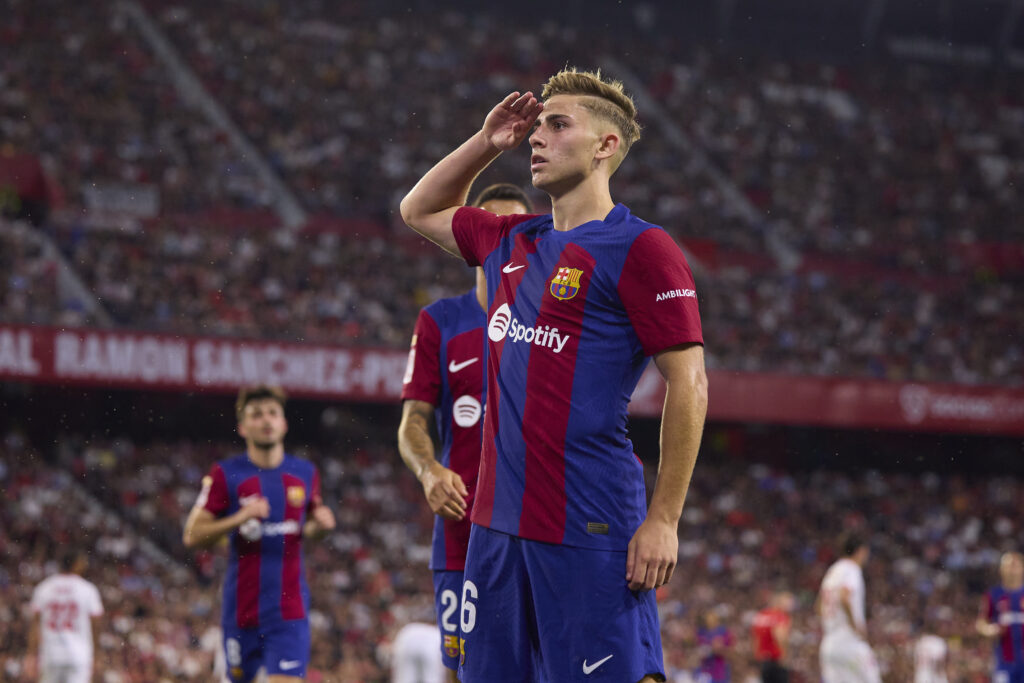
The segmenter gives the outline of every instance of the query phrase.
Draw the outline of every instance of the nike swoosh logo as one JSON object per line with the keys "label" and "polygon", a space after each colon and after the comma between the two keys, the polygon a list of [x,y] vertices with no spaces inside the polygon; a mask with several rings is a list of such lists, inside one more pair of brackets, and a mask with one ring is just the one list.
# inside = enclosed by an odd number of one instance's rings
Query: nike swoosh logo
{"label": "nike swoosh logo", "polygon": [[292,660],[281,660],[279,663],[279,668],[286,671],[297,668],[302,665],[300,661]]}
{"label": "nike swoosh logo", "polygon": [[525,265],[512,266],[511,262],[505,265],[502,269],[503,273],[509,274],[525,267]]}
{"label": "nike swoosh logo", "polygon": [[598,661],[591,665],[588,665],[586,659],[584,660],[582,668],[585,676],[590,674],[605,662],[611,659],[615,655],[608,655],[608,656]]}
{"label": "nike swoosh logo", "polygon": [[474,363],[480,358],[475,357],[471,359],[460,363],[456,363],[455,361],[451,361],[449,365],[449,370],[451,373],[455,373]]}

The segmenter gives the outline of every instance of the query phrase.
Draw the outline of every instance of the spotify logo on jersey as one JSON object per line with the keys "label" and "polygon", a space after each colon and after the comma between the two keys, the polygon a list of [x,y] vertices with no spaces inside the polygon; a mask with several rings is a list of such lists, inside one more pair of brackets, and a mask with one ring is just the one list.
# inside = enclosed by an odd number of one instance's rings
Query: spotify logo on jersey
{"label": "spotify logo on jersey", "polygon": [[455,400],[453,407],[453,419],[458,426],[465,428],[475,425],[480,419],[482,412],[482,408],[480,403],[477,399],[470,395],[464,395]]}
{"label": "spotify logo on jersey", "polygon": [[495,312],[490,321],[488,329],[488,335],[491,341],[496,343],[501,341],[506,336],[511,318],[510,308],[507,303],[500,306]]}

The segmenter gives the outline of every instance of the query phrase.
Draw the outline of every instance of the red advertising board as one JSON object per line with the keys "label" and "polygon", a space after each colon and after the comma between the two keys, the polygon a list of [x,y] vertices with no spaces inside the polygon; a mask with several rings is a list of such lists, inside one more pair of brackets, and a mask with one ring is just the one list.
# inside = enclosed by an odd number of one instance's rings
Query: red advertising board
{"label": "red advertising board", "polygon": [[[403,351],[324,346],[222,338],[181,337],[172,335],[100,330],[0,325],[0,379],[47,383],[161,390],[232,393],[241,385],[264,382],[281,385],[293,396],[378,402],[398,401],[407,358]],[[1024,435],[1024,389],[892,382],[863,379],[709,371],[709,420],[858,428],[898,429],[922,431]],[[660,415],[665,386],[654,367],[649,367],[634,393],[630,409],[634,416],[651,417]]]}

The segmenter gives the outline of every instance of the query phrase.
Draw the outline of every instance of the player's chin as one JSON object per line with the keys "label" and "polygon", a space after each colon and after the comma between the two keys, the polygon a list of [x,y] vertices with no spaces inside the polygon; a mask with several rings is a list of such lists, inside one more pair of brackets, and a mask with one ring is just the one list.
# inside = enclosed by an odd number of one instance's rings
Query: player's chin
{"label": "player's chin", "polygon": [[268,450],[276,447],[281,443],[280,439],[275,439],[271,440],[254,440],[254,444],[261,450]]}

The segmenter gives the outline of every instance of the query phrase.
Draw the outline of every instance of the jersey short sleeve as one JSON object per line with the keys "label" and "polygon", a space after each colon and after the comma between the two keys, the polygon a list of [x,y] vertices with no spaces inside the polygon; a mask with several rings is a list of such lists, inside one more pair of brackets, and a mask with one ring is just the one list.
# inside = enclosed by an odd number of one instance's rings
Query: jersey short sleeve
{"label": "jersey short sleeve", "polygon": [[228,509],[230,502],[226,479],[223,469],[219,464],[215,464],[204,478],[202,484],[202,488],[196,505],[208,511],[217,517],[222,516]]}
{"label": "jersey short sleeve", "polygon": [[440,351],[441,335],[438,325],[431,315],[425,309],[420,311],[415,327],[401,396],[403,400],[422,400],[436,407],[440,402],[441,382]]}
{"label": "jersey short sleeve", "polygon": [[92,617],[100,617],[104,612],[100,595],[96,586],[92,584],[88,584],[88,596],[87,600],[88,614]]}
{"label": "jersey short sleeve", "polygon": [[991,591],[986,593],[982,600],[979,617],[989,622],[996,622],[995,605]]}
{"label": "jersey short sleeve", "polygon": [[635,239],[628,252],[618,284],[618,291],[645,354],[651,356],[670,347],[687,343],[704,343],[693,276],[681,249],[663,229],[651,228],[642,233]]}
{"label": "jersey short sleeve", "polygon": [[528,214],[518,214],[499,216],[475,207],[463,207],[455,212],[452,223],[454,237],[462,255],[469,266],[482,266],[488,255],[498,247],[502,239],[509,234],[510,229],[519,223],[534,217]]}

